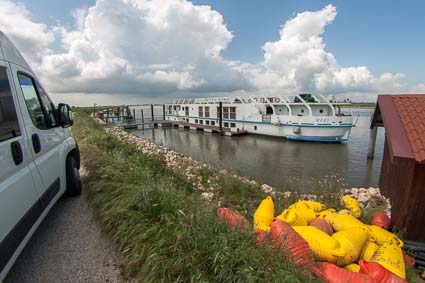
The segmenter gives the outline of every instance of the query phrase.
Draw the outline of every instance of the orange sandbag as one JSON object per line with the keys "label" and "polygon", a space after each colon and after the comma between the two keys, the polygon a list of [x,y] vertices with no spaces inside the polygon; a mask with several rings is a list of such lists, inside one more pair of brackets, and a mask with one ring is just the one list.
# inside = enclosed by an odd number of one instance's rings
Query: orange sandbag
{"label": "orange sandbag", "polygon": [[281,249],[290,256],[293,261],[297,264],[303,265],[308,268],[312,266],[314,262],[313,259],[313,254],[306,240],[305,240],[286,222],[276,218],[274,218],[271,225],[270,234],[272,239],[276,246],[274,247]]}
{"label": "orange sandbag", "polygon": [[365,274],[353,272],[349,270],[342,268],[330,263],[324,262],[320,262],[322,263],[318,263],[317,267],[314,267],[313,270],[316,275],[325,282],[330,283],[377,283],[376,280]]}
{"label": "orange sandbag", "polygon": [[381,211],[377,211],[379,212],[374,213],[371,220],[371,224],[375,225],[382,228],[387,229],[390,225],[391,222],[390,219],[387,214]]}
{"label": "orange sandbag", "polygon": [[333,233],[333,229],[331,225],[324,219],[320,218],[318,218],[314,220],[308,225],[315,227],[329,235],[332,235]]}
{"label": "orange sandbag", "polygon": [[372,262],[368,262],[360,259],[359,263],[361,272],[368,275],[374,279],[379,283],[406,283],[409,281],[404,280],[388,270],[378,263]]}
{"label": "orange sandbag", "polygon": [[231,227],[235,227],[248,230],[250,229],[250,224],[248,220],[243,216],[234,211],[230,210],[232,209],[222,207],[217,209],[217,213],[220,218],[227,224]]}

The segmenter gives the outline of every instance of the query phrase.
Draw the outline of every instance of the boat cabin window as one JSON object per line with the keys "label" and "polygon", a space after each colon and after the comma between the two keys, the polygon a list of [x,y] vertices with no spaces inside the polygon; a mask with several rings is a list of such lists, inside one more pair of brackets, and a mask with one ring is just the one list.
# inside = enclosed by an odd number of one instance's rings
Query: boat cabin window
{"label": "boat cabin window", "polygon": [[199,124],[203,124],[203,120],[198,121],[201,123]]}
{"label": "boat cabin window", "polygon": [[210,112],[209,111],[210,107],[208,106],[206,106],[204,110],[205,117],[210,117]]}
{"label": "boat cabin window", "polygon": [[211,124],[210,123],[210,121],[206,120],[205,123],[207,125]]}
{"label": "boat cabin window", "polygon": [[320,108],[319,113],[323,113],[323,109],[321,109]]}
{"label": "boat cabin window", "polygon": [[234,123],[230,123],[230,127],[232,128],[236,127],[236,124]]}
{"label": "boat cabin window", "polygon": [[199,108],[198,106],[199,113],[199,117],[203,117],[203,108],[201,105]]}
{"label": "boat cabin window", "polygon": [[229,107],[229,118],[232,119],[236,119],[236,107]]}
{"label": "boat cabin window", "polygon": [[271,106],[266,106],[266,114],[269,115],[273,114],[273,110]]}
{"label": "boat cabin window", "polygon": [[228,119],[229,117],[229,107],[223,107],[223,118]]}
{"label": "boat cabin window", "polygon": [[226,121],[223,125],[225,126],[223,127],[229,127],[229,123],[227,122]]}
{"label": "boat cabin window", "polygon": [[254,130],[257,130],[257,126],[254,126]]}
{"label": "boat cabin window", "polygon": [[195,119],[195,123],[198,123],[198,119]]}
{"label": "boat cabin window", "polygon": [[211,121],[211,125],[214,126],[215,126],[215,121]]}
{"label": "boat cabin window", "polygon": [[186,106],[185,111],[185,116],[189,116],[189,108],[190,107]]}

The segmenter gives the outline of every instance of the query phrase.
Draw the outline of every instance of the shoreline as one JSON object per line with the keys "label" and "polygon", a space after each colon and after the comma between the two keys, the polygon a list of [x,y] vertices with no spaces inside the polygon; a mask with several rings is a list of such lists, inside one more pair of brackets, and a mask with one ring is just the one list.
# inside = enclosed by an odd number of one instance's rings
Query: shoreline
{"label": "shoreline", "polygon": [[371,212],[388,208],[386,199],[381,196],[377,188],[343,189],[339,183],[326,182],[317,194],[301,194],[296,187],[272,187],[201,162],[170,149],[93,119],[86,112],[76,111],[76,122],[72,130],[80,145],[83,164],[87,171],[87,176],[84,181],[84,188],[87,192],[89,202],[96,214],[96,218],[108,236],[116,245],[125,258],[120,271],[125,280],[151,282],[169,282],[210,281],[220,282],[229,281],[248,281],[254,278],[258,281],[273,282],[303,282],[300,270],[287,260],[282,260],[280,256],[272,251],[260,247],[250,233],[241,233],[230,228],[217,217],[215,212],[218,207],[227,207],[245,216],[251,223],[253,214],[261,200],[268,196],[273,196],[276,214],[300,199],[314,199],[324,203],[329,207],[341,207],[340,199],[343,194],[350,194],[357,198],[364,209],[363,220],[371,216]]}

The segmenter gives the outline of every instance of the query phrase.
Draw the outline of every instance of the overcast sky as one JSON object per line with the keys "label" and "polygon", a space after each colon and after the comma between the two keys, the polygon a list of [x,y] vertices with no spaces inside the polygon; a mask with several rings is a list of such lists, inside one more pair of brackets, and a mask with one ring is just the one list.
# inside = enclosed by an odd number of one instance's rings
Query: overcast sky
{"label": "overcast sky", "polygon": [[425,76],[423,70],[425,58],[425,19],[422,15],[425,10],[425,1],[409,1],[409,6],[400,1],[219,1],[196,0],[192,2],[175,0],[100,0],[96,1],[66,0],[59,1],[37,0],[18,1],[0,0],[0,28],[20,49],[56,102],[63,101],[76,105],[147,102],[165,102],[177,97],[193,97],[253,94],[259,93],[274,94],[309,92],[348,97],[355,101],[373,101],[378,93],[425,93]]}

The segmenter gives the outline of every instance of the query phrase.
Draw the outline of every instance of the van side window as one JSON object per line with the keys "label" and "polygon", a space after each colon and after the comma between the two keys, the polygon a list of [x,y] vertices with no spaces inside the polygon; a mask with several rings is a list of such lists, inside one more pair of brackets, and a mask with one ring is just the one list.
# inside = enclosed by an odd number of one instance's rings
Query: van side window
{"label": "van side window", "polygon": [[45,109],[45,113],[49,116],[48,119],[50,121],[51,125],[51,127],[53,127],[57,126],[56,115],[55,116],[56,110],[54,106],[54,105],[50,99],[47,94],[38,82],[36,82],[36,84],[39,96],[43,105]]}
{"label": "van side window", "polygon": [[6,68],[0,65],[0,142],[22,135],[21,134],[16,111],[14,104],[11,90],[9,82],[7,75]]}
{"label": "van side window", "polygon": [[37,84],[35,83],[33,79],[26,75],[19,73],[18,76],[19,82],[24,96],[25,102],[31,118],[35,126],[41,129],[47,129],[56,126],[55,111],[53,105],[42,88]]}

